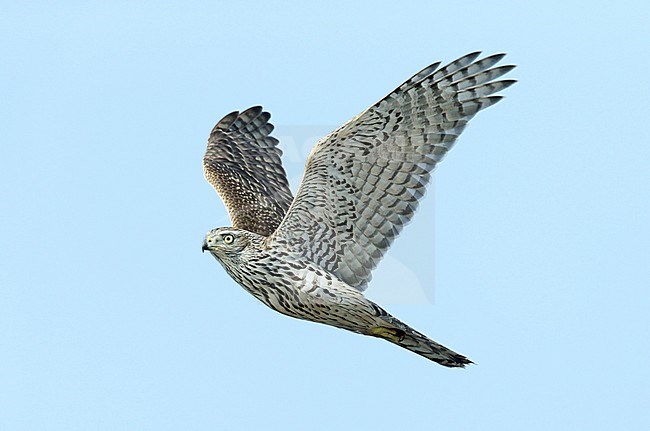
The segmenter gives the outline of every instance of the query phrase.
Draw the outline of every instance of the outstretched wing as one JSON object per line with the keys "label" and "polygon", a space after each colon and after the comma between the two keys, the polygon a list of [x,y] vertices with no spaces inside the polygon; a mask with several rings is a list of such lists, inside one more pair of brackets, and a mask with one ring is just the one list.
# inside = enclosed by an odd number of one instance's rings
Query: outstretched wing
{"label": "outstretched wing", "polygon": [[290,252],[303,255],[355,288],[364,290],[371,278],[371,273],[403,227],[412,217],[430,179],[430,173],[452,146],[469,121],[477,112],[498,102],[502,97],[491,95],[513,84],[513,80],[493,81],[511,70],[514,66],[493,67],[505,54],[498,54],[478,60],[479,52],[469,54],[439,69],[436,63],[424,69],[374,105],[320,141],[310,155],[298,194],[279,228],[268,240],[270,246],[282,246]]}
{"label": "outstretched wing", "polygon": [[233,227],[250,231],[266,236],[276,230],[286,213],[293,199],[281,160],[281,150],[277,147],[278,141],[269,135],[274,127],[269,121],[270,114],[257,105],[240,113],[236,111],[227,115],[217,123],[211,132],[203,162],[205,179],[213,186],[224,202],[231,219]]}

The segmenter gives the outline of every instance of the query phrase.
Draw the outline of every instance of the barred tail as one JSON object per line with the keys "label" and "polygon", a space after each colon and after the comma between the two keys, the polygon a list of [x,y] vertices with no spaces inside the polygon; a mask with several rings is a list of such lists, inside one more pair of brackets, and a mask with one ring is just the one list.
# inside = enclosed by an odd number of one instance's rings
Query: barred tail
{"label": "barred tail", "polygon": [[401,340],[395,344],[414,352],[426,358],[448,367],[464,367],[468,364],[474,363],[466,357],[453,351],[450,349],[434,341],[422,334],[410,328],[410,329]]}
{"label": "barred tail", "polygon": [[473,362],[464,356],[455,352],[440,344],[432,340],[423,334],[394,318],[392,318],[391,327],[376,327],[371,329],[370,335],[385,339],[397,345],[420,355],[441,365],[448,367],[462,367]]}

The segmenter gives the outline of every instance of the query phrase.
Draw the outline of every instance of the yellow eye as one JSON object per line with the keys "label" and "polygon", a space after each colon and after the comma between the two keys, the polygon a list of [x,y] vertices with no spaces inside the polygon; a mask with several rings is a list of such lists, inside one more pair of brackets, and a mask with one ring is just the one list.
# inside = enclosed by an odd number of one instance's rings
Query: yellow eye
{"label": "yellow eye", "polygon": [[230,234],[228,234],[223,236],[223,242],[226,244],[232,244],[234,241],[234,236]]}

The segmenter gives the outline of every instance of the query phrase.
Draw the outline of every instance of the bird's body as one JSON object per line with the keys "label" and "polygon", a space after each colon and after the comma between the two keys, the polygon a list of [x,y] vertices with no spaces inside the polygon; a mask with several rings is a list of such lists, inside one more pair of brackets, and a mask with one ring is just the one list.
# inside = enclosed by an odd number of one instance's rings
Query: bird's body
{"label": "bird's body", "polygon": [[215,236],[220,235],[224,232],[234,233],[248,243],[243,252],[235,256],[215,255],[230,276],[252,295],[269,307],[283,314],[296,318],[315,321],[340,327],[356,332],[361,332],[366,325],[376,323],[377,319],[370,316],[374,311],[370,302],[360,292],[323,270],[303,256],[292,254],[276,248],[270,248],[265,245],[265,238],[250,232],[242,231],[237,232],[230,228],[221,228],[210,233]]}
{"label": "bird's body", "polygon": [[[460,366],[471,362],[466,358],[429,339],[400,321],[365,297],[362,293],[321,268],[303,256],[287,252],[280,248],[266,246],[267,238],[251,232],[229,228],[217,228],[208,233],[208,246],[215,246],[223,235],[231,235],[241,244],[241,252],[233,253],[211,252],[234,280],[253,296],[272,309],[287,316],[333,326],[361,334],[379,337],[405,347],[410,343],[420,348],[419,354],[447,366]],[[416,339],[425,342],[414,343]]]}
{"label": "bird's body", "polygon": [[358,333],[382,338],[446,366],[461,367],[471,361],[428,338],[397,319],[363,295],[373,269],[413,213],[434,168],[475,113],[500,99],[489,94],[511,85],[514,81],[491,81],[512,69],[512,65],[488,69],[504,55],[491,56],[475,62],[478,52],[461,58],[441,69],[435,64],[424,69],[375,105],[320,141],[310,155],[302,184],[295,200],[291,195],[281,162],[276,140],[270,137],[269,115],[257,106],[242,113],[234,112],[225,117],[213,129],[204,161],[205,175],[226,202],[234,227],[212,229],[207,235],[203,247],[219,261],[231,277],[252,295],[271,308],[288,316],[330,325]]}

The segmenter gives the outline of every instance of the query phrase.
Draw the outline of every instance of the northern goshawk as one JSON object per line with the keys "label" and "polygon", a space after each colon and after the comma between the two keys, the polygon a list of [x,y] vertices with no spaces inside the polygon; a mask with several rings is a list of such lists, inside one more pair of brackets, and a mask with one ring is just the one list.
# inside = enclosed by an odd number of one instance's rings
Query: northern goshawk
{"label": "northern goshawk", "polygon": [[318,142],[309,156],[302,182],[294,199],[281,162],[277,140],[271,136],[270,114],[258,106],[226,115],[212,130],[203,162],[205,176],[224,201],[233,226],[213,229],[207,233],[201,249],[210,252],[223,266],[229,275],[247,291],[272,309],[289,316],[330,325],[358,333],[382,338],[445,366],[461,368],[472,361],[437,343],[399,320],[363,295],[374,269],[404,226],[413,216],[433,170],[453,145],[471,118],[479,111],[493,105],[503,97],[493,94],[513,84],[515,80],[496,80],[516,66],[495,66],[505,55],[499,54],[478,59],[480,52],[464,56],[443,67],[437,62],[423,69],[375,104]]}

